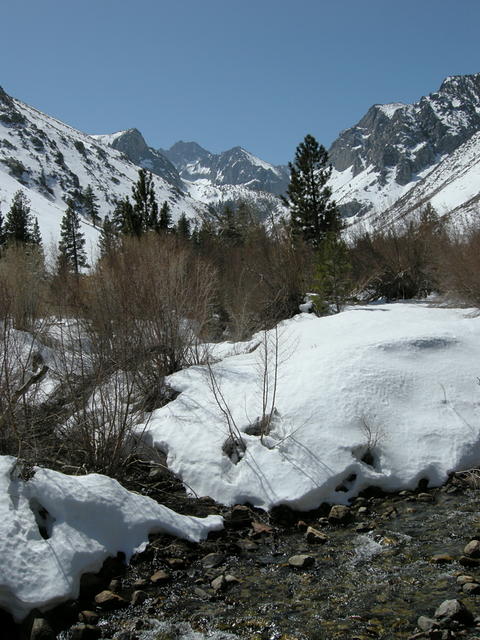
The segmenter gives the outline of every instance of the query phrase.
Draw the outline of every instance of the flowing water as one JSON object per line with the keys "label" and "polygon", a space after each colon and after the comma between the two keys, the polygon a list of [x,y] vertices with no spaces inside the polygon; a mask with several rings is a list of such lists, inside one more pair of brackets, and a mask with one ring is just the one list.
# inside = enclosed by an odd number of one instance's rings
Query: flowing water
{"label": "flowing water", "polygon": [[[279,528],[255,539],[253,545],[247,531],[230,532],[226,541],[206,544],[199,549],[177,542],[163,548],[158,544],[154,556],[138,562],[130,581],[141,575],[151,575],[152,561],[156,569],[169,554],[185,559],[184,567],[173,572],[174,579],[171,583],[155,590],[143,605],[103,619],[104,637],[145,640],[183,640],[245,638],[252,640],[270,640],[406,638],[413,634],[417,618],[421,615],[432,616],[435,609],[443,600],[460,597],[476,616],[480,611],[480,596],[463,596],[456,581],[457,575],[466,573],[480,578],[480,570],[462,567],[458,561],[467,542],[480,533],[480,493],[472,488],[449,494],[450,489],[435,492],[435,503],[422,502],[414,495],[372,499],[367,502],[368,512],[346,528],[337,528],[314,521],[309,522],[329,535],[327,543],[320,545],[307,544],[303,533],[296,528]],[[202,554],[224,549],[225,561],[215,569],[206,570],[201,563]],[[315,565],[307,569],[295,569],[288,565],[288,557],[305,552],[315,558]],[[222,573],[236,577],[224,590],[216,592],[211,588],[211,580]],[[452,554],[454,561],[446,564],[431,563],[432,555]],[[376,522],[373,531],[358,532],[358,524]],[[480,638],[473,627],[463,638]]]}

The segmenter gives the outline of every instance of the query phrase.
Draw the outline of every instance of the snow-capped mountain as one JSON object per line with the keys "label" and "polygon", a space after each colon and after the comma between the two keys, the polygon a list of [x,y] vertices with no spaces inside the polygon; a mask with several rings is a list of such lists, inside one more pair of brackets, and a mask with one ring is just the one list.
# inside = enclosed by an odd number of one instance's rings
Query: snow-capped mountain
{"label": "snow-capped mountain", "polygon": [[[124,153],[111,147],[105,139],[96,139],[73,128],[11,97],[0,88],[0,208],[5,216],[15,192],[22,188],[30,200],[33,215],[38,218],[45,245],[58,240],[61,220],[66,208],[65,200],[90,185],[97,197],[101,216],[111,213],[114,207],[115,200],[131,193],[132,184],[137,180],[139,167],[126,158]],[[169,180],[155,174],[154,179],[157,198],[160,203],[168,200],[175,220],[184,212],[189,218],[196,218],[206,207],[185,194]],[[91,244],[95,244],[99,232],[85,219],[81,225]],[[171,165],[167,160],[163,159],[167,170]],[[160,166],[160,158],[155,166]],[[171,172],[176,173],[172,166]]]}
{"label": "snow-capped mountain", "polygon": [[134,163],[145,168],[162,177],[182,192],[205,204],[220,205],[229,203],[247,202],[254,206],[263,218],[286,212],[278,196],[284,193],[289,181],[289,173],[286,167],[276,167],[262,160],[240,147],[235,147],[219,154],[210,153],[195,142],[178,142],[167,150],[150,148],[136,128],[114,134],[93,136],[97,139],[124,153]]}
{"label": "snow-capped mountain", "polygon": [[238,146],[218,154],[211,153],[196,143],[179,141],[167,150],[160,150],[175,166],[184,180],[191,182],[199,180],[208,180],[212,186],[236,185],[259,191],[264,191],[279,195],[284,193],[287,187],[289,179],[289,173],[287,168],[283,166],[276,167],[264,161]]}
{"label": "snow-capped mountain", "polygon": [[178,189],[181,194],[185,191],[185,186],[180,175],[175,167],[163,154],[148,146],[139,130],[135,128],[108,135],[92,135],[93,138],[119,151],[123,152],[128,159],[136,165],[144,168],[161,177]]}
{"label": "snow-capped mountain", "polygon": [[[479,175],[475,171],[474,156],[480,154],[477,137],[472,138],[480,129],[480,74],[446,77],[439,90],[412,104],[398,103],[372,106],[358,124],[342,132],[332,145],[328,153],[334,169],[331,180],[335,198],[345,216],[367,216],[372,220],[381,221],[383,211],[396,211],[396,216],[414,205],[416,198],[425,203],[435,197],[432,203],[443,209],[440,213],[446,213],[449,208],[461,208],[472,195],[469,189],[467,195],[457,188],[455,198],[450,183],[455,177],[446,175],[448,170],[454,171],[456,178],[467,171],[471,178],[478,180]],[[442,198],[441,191],[449,184],[449,195]],[[459,151],[467,143],[468,151]],[[448,162],[449,155],[456,159]]]}

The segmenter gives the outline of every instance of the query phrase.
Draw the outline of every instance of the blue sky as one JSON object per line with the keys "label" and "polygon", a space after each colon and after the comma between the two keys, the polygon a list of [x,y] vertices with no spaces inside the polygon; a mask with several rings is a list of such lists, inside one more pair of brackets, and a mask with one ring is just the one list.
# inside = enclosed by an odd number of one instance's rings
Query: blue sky
{"label": "blue sky", "polygon": [[480,72],[480,0],[261,0],[81,0],[26,0],[1,3],[0,84],[8,93],[88,133],[108,133],[136,126],[152,147],[168,147],[179,139],[194,140],[215,153],[239,144],[272,164],[291,161],[297,145],[308,132],[328,147],[341,130],[355,124],[373,102],[411,102],[438,88],[444,76]]}

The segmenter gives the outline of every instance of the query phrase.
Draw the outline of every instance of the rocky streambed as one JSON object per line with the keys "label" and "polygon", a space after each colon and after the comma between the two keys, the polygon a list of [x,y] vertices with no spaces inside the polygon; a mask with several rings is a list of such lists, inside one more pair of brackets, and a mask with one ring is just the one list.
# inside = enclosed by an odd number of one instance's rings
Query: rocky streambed
{"label": "rocky streambed", "polygon": [[472,476],[455,476],[444,488],[387,495],[372,491],[356,499],[349,508],[324,506],[314,512],[299,514],[282,507],[269,514],[240,505],[227,510],[206,499],[193,501],[182,497],[181,510],[197,515],[224,512],[226,529],[198,545],[163,536],[153,536],[146,550],[125,567],[121,557],[107,562],[101,574],[83,576],[81,599],[42,616],[35,613],[19,632],[26,638],[72,640],[168,640],[244,638],[254,640],[433,638],[454,638],[479,639],[480,607],[480,493],[471,483]]}

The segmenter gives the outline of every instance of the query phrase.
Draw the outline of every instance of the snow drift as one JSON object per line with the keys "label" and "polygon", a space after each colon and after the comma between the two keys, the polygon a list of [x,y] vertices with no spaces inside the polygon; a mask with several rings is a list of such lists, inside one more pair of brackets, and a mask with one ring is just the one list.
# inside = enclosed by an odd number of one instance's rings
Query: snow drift
{"label": "snow drift", "polygon": [[[352,308],[338,315],[319,319],[304,313],[281,324],[277,333],[258,334],[251,342],[237,346],[237,354],[231,354],[233,346],[221,345],[213,352],[222,359],[210,367],[196,366],[172,375],[167,382],[180,393],[174,402],[154,412],[147,428],[151,441],[168,454],[168,464],[198,495],[208,495],[226,505],[245,502],[267,509],[283,503],[304,511],[316,507],[324,501],[343,504],[371,484],[388,491],[413,488],[425,477],[431,486],[443,484],[451,470],[477,465],[480,458],[480,391],[477,380],[480,369],[480,320],[473,311],[431,307],[427,304],[391,304]],[[245,451],[232,454],[230,430],[239,430]],[[266,414],[272,413],[270,434],[256,435],[264,414],[266,389]],[[278,354],[277,382],[275,386],[275,350]]]}
{"label": "snow drift", "polygon": [[223,528],[222,517],[210,516],[203,519],[179,515],[149,498],[129,492],[113,479],[95,474],[78,477],[68,476],[48,469],[37,469],[31,480],[23,481],[17,472],[15,457],[1,456],[0,461],[0,607],[10,611],[16,620],[21,620],[34,608],[49,608],[64,600],[78,596],[80,577],[83,573],[98,571],[107,557],[123,552],[127,559],[146,545],[149,533],[161,532],[195,541],[206,538],[209,532]]}

